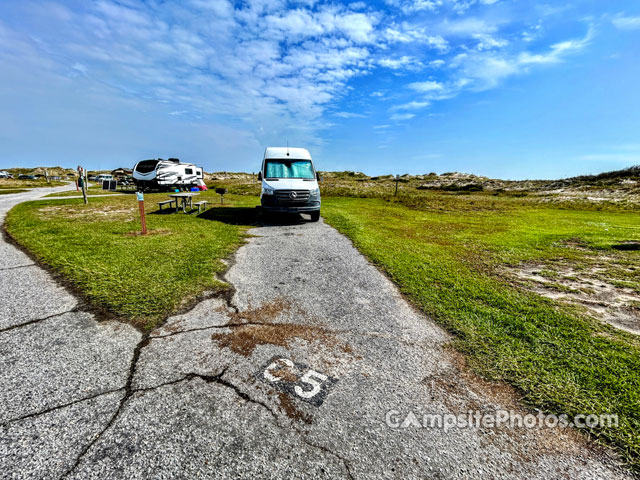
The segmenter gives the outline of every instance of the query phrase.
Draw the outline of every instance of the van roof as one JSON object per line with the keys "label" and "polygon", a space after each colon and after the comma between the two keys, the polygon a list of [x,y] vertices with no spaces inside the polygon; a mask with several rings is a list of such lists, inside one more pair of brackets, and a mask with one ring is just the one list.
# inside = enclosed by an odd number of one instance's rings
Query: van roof
{"label": "van roof", "polygon": [[264,157],[265,159],[272,158],[274,159],[283,158],[299,159],[312,160],[310,153],[306,149],[302,148],[290,147],[267,147],[265,151]]}

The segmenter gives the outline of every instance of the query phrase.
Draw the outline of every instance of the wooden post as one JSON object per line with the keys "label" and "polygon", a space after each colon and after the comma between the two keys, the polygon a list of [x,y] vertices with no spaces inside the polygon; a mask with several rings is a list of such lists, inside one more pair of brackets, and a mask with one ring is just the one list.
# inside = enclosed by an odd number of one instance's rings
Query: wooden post
{"label": "wooden post", "polygon": [[396,175],[395,180],[395,191],[394,196],[397,196],[398,190],[398,185],[399,175]]}
{"label": "wooden post", "polygon": [[87,173],[85,169],[81,166],[78,166],[79,180],[81,180],[81,185],[83,197],[84,204],[88,204],[87,191]]}
{"label": "wooden post", "polygon": [[137,192],[136,194],[139,206],[140,217],[141,221],[141,231],[142,235],[146,235],[147,233],[146,221],[144,203],[144,197],[142,192]]}

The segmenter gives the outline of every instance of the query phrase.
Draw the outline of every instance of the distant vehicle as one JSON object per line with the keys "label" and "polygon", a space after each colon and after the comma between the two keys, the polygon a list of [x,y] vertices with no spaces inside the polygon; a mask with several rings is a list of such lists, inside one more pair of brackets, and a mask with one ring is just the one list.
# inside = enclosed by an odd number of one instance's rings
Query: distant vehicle
{"label": "distant vehicle", "polygon": [[87,177],[88,181],[96,181],[97,177],[94,175],[90,175]]}
{"label": "distant vehicle", "polygon": [[170,158],[166,160],[160,158],[154,159],[142,160],[135,165],[133,171],[133,178],[138,190],[144,191],[149,190],[189,189],[197,186],[199,179],[203,179],[203,169],[191,163],[182,163],[178,158]]}
{"label": "distant vehicle", "polygon": [[18,179],[23,180],[36,180],[36,176],[33,175],[21,174],[18,177]]}
{"label": "distant vehicle", "polygon": [[309,213],[313,222],[319,221],[321,203],[318,182],[320,178],[314,167],[310,153],[305,148],[273,147],[267,147],[265,152],[261,169],[257,179],[262,180],[261,201],[263,212],[268,213]]}
{"label": "distant vehicle", "polygon": [[114,179],[113,175],[109,174],[100,174],[95,177],[95,181],[100,182],[100,183],[104,181],[110,181]]}
{"label": "distant vehicle", "polygon": [[0,178],[11,178],[8,172],[4,171],[0,171]]}

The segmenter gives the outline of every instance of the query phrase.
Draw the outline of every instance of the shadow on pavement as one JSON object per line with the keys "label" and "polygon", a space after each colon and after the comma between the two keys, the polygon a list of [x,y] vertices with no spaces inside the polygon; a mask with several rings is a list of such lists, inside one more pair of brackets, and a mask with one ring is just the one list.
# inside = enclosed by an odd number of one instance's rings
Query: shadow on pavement
{"label": "shadow on pavement", "polygon": [[219,221],[224,223],[236,225],[252,225],[269,227],[276,226],[297,225],[307,223],[309,221],[299,214],[275,214],[264,216],[258,207],[213,207],[197,216],[202,219]]}
{"label": "shadow on pavement", "polygon": [[197,216],[199,218],[218,221],[229,224],[238,225],[255,225],[259,224],[259,211],[254,207],[223,207],[221,206],[209,208]]}

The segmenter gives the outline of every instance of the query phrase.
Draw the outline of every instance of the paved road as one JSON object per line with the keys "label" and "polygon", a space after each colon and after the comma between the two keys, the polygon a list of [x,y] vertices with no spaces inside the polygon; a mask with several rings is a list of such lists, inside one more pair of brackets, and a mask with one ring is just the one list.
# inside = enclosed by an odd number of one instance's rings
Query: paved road
{"label": "paved road", "polygon": [[[208,299],[189,312],[169,318],[162,327],[144,336],[128,325],[111,321],[98,322],[29,258],[6,243],[1,244],[0,369],[0,478],[159,478],[552,478],[606,479],[626,477],[609,460],[573,432],[500,428],[420,428],[413,419],[423,415],[520,408],[510,390],[486,384],[466,373],[455,353],[445,345],[452,339],[430,320],[412,309],[389,281],[371,265],[336,231],[321,222],[266,226],[252,230],[253,238],[238,251],[225,277],[236,289],[230,299]],[[0,212],[34,194],[0,197]]]}

